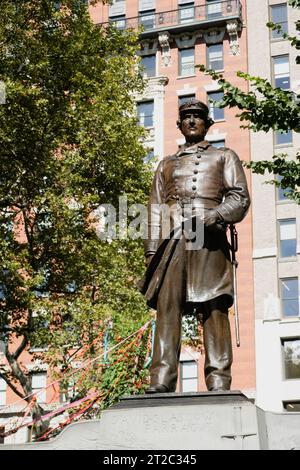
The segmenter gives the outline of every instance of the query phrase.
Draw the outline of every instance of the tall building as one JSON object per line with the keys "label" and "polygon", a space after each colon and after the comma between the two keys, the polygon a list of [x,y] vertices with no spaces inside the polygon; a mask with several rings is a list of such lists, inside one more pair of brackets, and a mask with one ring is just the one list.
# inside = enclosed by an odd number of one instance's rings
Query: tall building
{"label": "tall building", "polygon": [[[257,405],[264,409],[278,412],[287,411],[300,411],[300,328],[299,305],[300,247],[300,207],[284,196],[283,190],[277,189],[272,185],[263,184],[268,177],[253,175],[252,183],[253,245],[256,355],[257,381]],[[265,26],[268,21],[280,23],[284,32],[288,32],[292,36],[296,35],[295,21],[299,19],[299,11],[288,6],[288,2],[281,0],[252,0],[247,2],[248,29],[248,57],[250,74],[268,79],[274,86],[300,93],[300,67],[296,63],[297,51],[282,37],[282,33],[272,32]],[[300,135],[294,132],[283,134],[274,132],[264,133],[251,133],[251,155],[253,160],[271,159],[274,154],[287,153],[289,158],[293,158],[300,146]]]}
{"label": "tall building", "polygon": [[[137,97],[137,113],[141,124],[149,130],[145,143],[148,150],[148,158],[155,156],[159,160],[170,154],[175,153],[184,140],[176,125],[178,104],[189,98],[195,97],[207,103],[215,123],[206,138],[217,147],[228,147],[234,149],[242,160],[250,160],[250,140],[248,131],[240,129],[235,110],[217,108],[212,102],[223,96],[217,84],[194,67],[198,64],[204,64],[210,68],[223,73],[226,79],[246,90],[246,83],[236,77],[236,70],[247,71],[247,34],[246,1],[234,0],[217,1],[213,0],[115,0],[111,6],[100,3],[89,9],[94,22],[101,23],[113,22],[119,29],[143,27],[140,37],[141,48],[139,52],[147,81],[147,86],[143,95]],[[250,211],[245,220],[238,225],[239,237],[239,248],[238,289],[241,335],[241,348],[234,348],[233,382],[232,389],[241,389],[253,396],[255,383],[254,326],[252,260],[252,221]],[[205,390],[203,375],[203,356],[184,349],[181,358],[180,390],[187,391],[198,389]],[[251,188],[250,174],[248,174],[249,187]]]}

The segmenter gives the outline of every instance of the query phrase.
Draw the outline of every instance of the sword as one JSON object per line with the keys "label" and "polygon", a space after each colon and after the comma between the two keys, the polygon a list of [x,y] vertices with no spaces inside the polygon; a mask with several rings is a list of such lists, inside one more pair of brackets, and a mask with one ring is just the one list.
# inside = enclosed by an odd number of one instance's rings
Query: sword
{"label": "sword", "polygon": [[230,224],[230,228],[231,246],[232,257],[231,261],[233,268],[233,274],[234,296],[234,305],[235,323],[235,327],[236,343],[237,347],[240,347],[240,342],[239,319],[238,309],[237,290],[237,271],[238,263],[236,259],[236,253],[238,249],[238,236],[237,231],[235,225]]}

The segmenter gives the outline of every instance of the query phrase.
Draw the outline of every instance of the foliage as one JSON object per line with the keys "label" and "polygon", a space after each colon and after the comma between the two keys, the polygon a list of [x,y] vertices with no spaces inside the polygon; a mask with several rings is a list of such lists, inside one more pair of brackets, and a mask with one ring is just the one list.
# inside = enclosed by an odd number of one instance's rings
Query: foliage
{"label": "foliage", "polygon": [[[109,203],[118,208],[118,196],[126,194],[129,202],[145,203],[151,172],[143,162],[145,152],[141,144],[142,130],[136,123],[133,93],[142,90],[143,83],[135,71],[137,36],[132,32],[120,32],[111,26],[105,30],[91,22],[85,1],[77,0],[64,0],[57,2],[46,0],[36,2],[3,0],[1,4],[0,31],[0,79],[6,85],[6,103],[0,107],[0,250],[1,256],[0,279],[0,339],[4,342],[7,365],[0,367],[0,375],[21,398],[32,393],[30,373],[22,360],[22,353],[30,348],[48,346],[47,359],[53,369],[61,368],[73,348],[90,344],[102,328],[103,332],[112,320],[119,337],[143,324],[148,316],[144,302],[135,287],[136,280],[142,273],[142,248],[138,240],[114,240],[110,243],[100,241],[96,234],[93,212],[100,204]],[[34,406],[34,416],[38,417],[44,411],[38,406]],[[39,435],[44,429],[37,429]]]}
{"label": "foliage", "polygon": [[[224,79],[223,75],[212,70],[206,69],[205,65],[199,65],[199,69],[206,74],[210,75],[212,79],[217,81],[224,93],[224,98],[215,104],[221,108],[228,107],[237,107],[241,112],[237,115],[242,123],[247,123],[241,126],[249,128],[255,132],[262,131],[267,132],[271,130],[282,133],[292,130],[296,132],[300,132],[300,94],[297,95],[292,91],[275,88],[266,79],[259,77],[255,77],[243,72],[238,72],[237,76],[249,83],[250,87],[250,92],[244,92]],[[286,193],[289,198],[295,200],[299,205],[300,201],[300,194],[299,190],[300,182],[299,171],[300,153],[298,152],[294,161],[289,161],[286,155],[274,155],[273,159],[269,161],[249,162],[246,166],[252,169],[253,173],[263,174],[267,171],[282,176],[281,182],[276,179],[269,182],[290,190]],[[300,42],[299,38],[283,33],[283,38],[289,41],[298,50],[300,50]],[[290,0],[289,4],[295,8],[300,8],[300,0]],[[268,25],[271,29],[281,30],[281,26],[269,22]],[[300,31],[300,21],[296,21],[296,31]],[[300,58],[298,55],[296,63],[300,63]]]}

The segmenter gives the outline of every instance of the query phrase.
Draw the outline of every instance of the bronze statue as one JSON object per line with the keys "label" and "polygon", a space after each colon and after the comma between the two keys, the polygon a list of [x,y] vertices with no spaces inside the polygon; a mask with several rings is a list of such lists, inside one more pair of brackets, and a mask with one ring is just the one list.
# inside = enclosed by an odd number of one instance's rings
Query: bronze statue
{"label": "bronze statue", "polygon": [[[207,106],[194,98],[180,106],[178,126],[187,141],[176,154],[167,157],[160,162],[155,174],[148,208],[149,232],[144,244],[147,269],[141,290],[151,307],[157,309],[157,323],[154,344],[153,362],[150,370],[151,384],[146,393],[175,392],[180,351],[182,315],[193,312],[201,313],[203,317],[203,329],[205,356],[205,378],[208,391],[230,390],[231,381],[232,347],[228,311],[233,302],[233,284],[229,245],[226,234],[226,225],[241,221],[247,213],[250,202],[245,175],[239,157],[231,150],[226,148],[218,149],[205,140],[205,136],[212,123]],[[198,207],[202,207],[201,218],[204,225],[204,242],[201,248],[189,249],[188,244],[192,243],[183,230],[180,236],[176,236],[177,225],[175,221],[185,208],[190,211],[190,220],[196,220]],[[162,236],[164,229],[164,219],[159,208],[163,204],[171,208],[171,223],[169,236]]]}

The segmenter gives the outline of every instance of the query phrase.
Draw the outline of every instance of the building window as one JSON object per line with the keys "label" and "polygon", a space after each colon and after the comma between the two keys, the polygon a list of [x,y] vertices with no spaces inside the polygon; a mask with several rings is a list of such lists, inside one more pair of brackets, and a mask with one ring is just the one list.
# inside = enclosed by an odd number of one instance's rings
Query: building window
{"label": "building window", "polygon": [[126,27],[126,19],[125,15],[120,15],[109,19],[109,22],[115,26],[118,30],[124,30]]}
{"label": "building window", "polygon": [[298,282],[298,278],[296,277],[294,278],[286,278],[280,279],[280,290],[281,300],[282,316],[285,318],[291,317],[295,317],[299,316],[299,303]]}
{"label": "building window", "polygon": [[[277,189],[277,200],[279,201],[290,200],[288,196],[291,191],[291,189],[289,188],[283,189],[283,188],[279,186],[275,189]],[[282,180],[282,176],[281,175],[277,175],[277,178],[276,178],[279,182]]]}
{"label": "building window", "polygon": [[6,403],[6,392],[7,386],[6,381],[2,378],[0,378],[0,406],[4,406]]}
{"label": "building window", "polygon": [[155,0],[139,0],[139,11],[150,10],[156,9],[155,8]]}
{"label": "building window", "polygon": [[282,341],[284,361],[285,377],[287,379],[300,379],[300,338],[295,338],[291,339],[283,339]]}
{"label": "building window", "polygon": [[156,76],[156,55],[154,54],[155,55],[143,56],[141,59],[141,63],[143,75],[145,77],[152,77]]}
{"label": "building window", "polygon": [[219,141],[215,141],[211,142],[212,145],[217,148],[224,148],[225,146],[225,140],[217,140]]}
{"label": "building window", "polygon": [[279,220],[279,224],[280,246],[280,258],[291,257],[295,257],[297,253],[296,252],[297,241],[296,238],[296,219],[289,219],[285,220]]}
{"label": "building window", "polygon": [[153,101],[141,102],[137,104],[137,108],[139,124],[144,127],[147,128],[153,127],[154,117],[154,101],[152,100]]}
{"label": "building window", "polygon": [[222,17],[222,2],[214,0],[206,0],[206,10],[207,18],[210,19],[221,17]]}
{"label": "building window", "polygon": [[194,12],[195,14],[194,7],[194,2],[190,2],[179,5],[179,23],[186,23],[190,22],[194,20]]}
{"label": "building window", "polygon": [[39,393],[36,395],[37,401],[37,403],[45,403],[46,401],[46,390],[47,374],[43,372],[44,373],[36,373],[32,374],[32,382],[31,384],[33,393]]}
{"label": "building window", "polygon": [[283,133],[278,131],[275,132],[275,145],[277,146],[282,145],[284,146],[289,145],[293,143],[293,139],[292,132],[290,129],[290,131],[284,132]]}
{"label": "building window", "polygon": [[144,163],[151,163],[153,161],[154,157],[154,150],[152,149],[148,149],[146,157],[144,159]]}
{"label": "building window", "polygon": [[195,99],[195,94],[189,94],[187,95],[179,96],[178,99],[178,106],[180,106],[189,101],[192,99]]}
{"label": "building window", "polygon": [[300,400],[295,401],[283,402],[283,408],[288,412],[300,412]]}
{"label": "building window", "polygon": [[185,49],[179,50],[179,76],[187,76],[194,75],[195,73],[195,52],[194,48],[188,48],[190,49]]}
{"label": "building window", "polygon": [[190,392],[197,391],[198,389],[198,369],[196,361],[182,361],[180,364],[181,375],[180,373],[181,380],[181,392]]}
{"label": "building window", "polygon": [[208,68],[213,70],[215,71],[219,71],[224,69],[223,54],[223,44],[214,44],[212,45],[208,45],[207,48],[207,62]]}
{"label": "building window", "polygon": [[290,80],[289,59],[289,55],[283,55],[281,56],[273,57],[273,70],[274,84],[276,88],[280,88],[285,90],[290,88]]}
{"label": "building window", "polygon": [[218,101],[222,100],[224,93],[222,92],[211,92],[213,93],[208,93],[209,106],[210,114],[211,118],[215,121],[225,120],[225,115],[224,108],[221,108],[217,107],[215,102]]}
{"label": "building window", "polygon": [[288,33],[287,7],[287,6],[286,2],[285,4],[272,5],[270,8],[270,18],[272,22],[280,25],[282,29],[280,32],[275,30],[272,30],[271,35],[272,39],[277,39],[282,38],[283,34],[284,33]]}
{"label": "building window", "polygon": [[125,0],[113,0],[112,4],[109,7],[109,18],[121,15],[125,15],[126,9],[126,4]]}
{"label": "building window", "polygon": [[139,20],[139,25],[143,27],[144,30],[148,30],[154,28],[155,26],[155,10],[151,10],[149,11],[144,11],[140,13]]}

